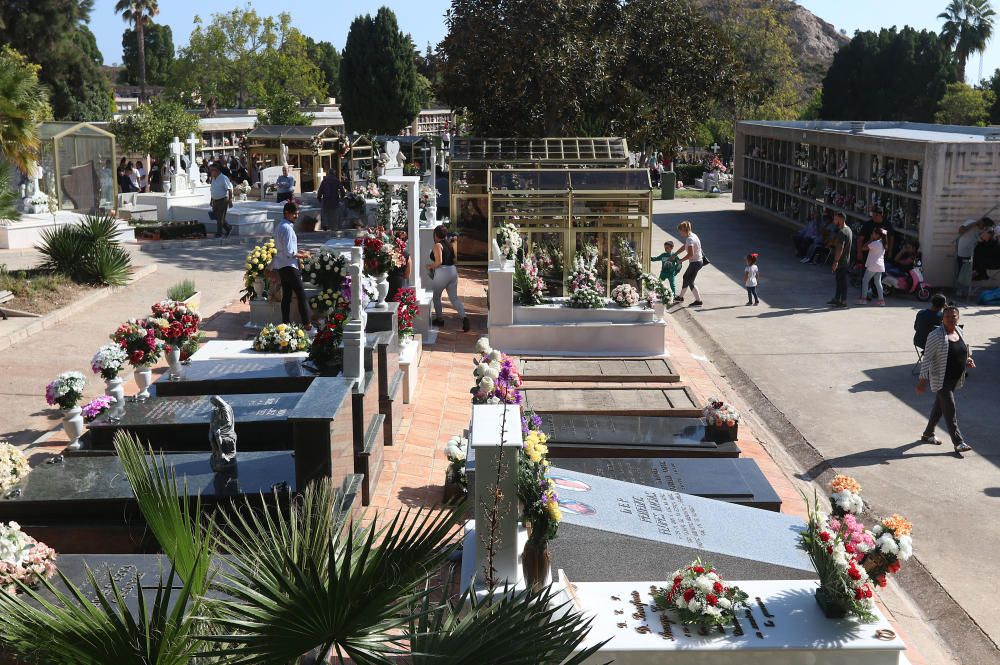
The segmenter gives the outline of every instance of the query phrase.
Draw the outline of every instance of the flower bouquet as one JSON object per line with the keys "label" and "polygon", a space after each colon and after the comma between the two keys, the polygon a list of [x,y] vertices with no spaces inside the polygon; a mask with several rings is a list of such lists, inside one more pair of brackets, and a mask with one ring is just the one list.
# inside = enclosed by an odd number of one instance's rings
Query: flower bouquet
{"label": "flower bouquet", "polygon": [[302,261],[301,269],[304,278],[322,289],[341,289],[344,279],[348,274],[348,260],[345,255],[332,252],[326,249],[320,249]]}
{"label": "flower bouquet", "polygon": [[30,471],[30,468],[26,458],[19,448],[5,441],[0,443],[0,492],[4,492],[14,485]]}
{"label": "flower bouquet", "polygon": [[860,514],[864,509],[864,502],[861,496],[861,486],[854,478],[841,474],[837,474],[830,484],[830,500],[834,516],[839,517]]}
{"label": "flower bouquet", "polygon": [[94,374],[98,374],[106,381],[112,381],[117,378],[122,369],[128,361],[128,355],[124,349],[118,344],[106,344],[99,349],[91,360],[91,368]]}
{"label": "flower bouquet", "polygon": [[468,493],[468,481],[466,473],[466,460],[468,445],[468,440],[460,436],[453,436],[446,445],[444,451],[449,461],[449,465],[446,472],[445,489],[445,499],[449,500]]}
{"label": "flower bouquet", "polygon": [[161,358],[164,348],[163,342],[157,338],[156,327],[144,319],[131,319],[123,324],[111,335],[111,339],[119,345],[128,355],[129,364],[138,369],[147,369],[153,365]]}
{"label": "flower bouquet", "polygon": [[536,263],[533,257],[527,256],[515,265],[514,280],[514,288],[519,297],[520,304],[526,306],[538,305],[542,303],[542,296],[545,290],[545,283],[540,274]]}
{"label": "flower bouquet", "polygon": [[[341,345],[345,322],[349,315],[338,312],[326,320],[314,339],[309,349],[308,358],[316,367],[322,370],[341,363],[343,351]],[[343,319],[337,320],[342,315]]]}
{"label": "flower bouquet", "polygon": [[263,279],[266,272],[269,268],[271,262],[277,252],[273,239],[269,239],[262,245],[254,247],[247,256],[245,264],[244,287],[242,291],[241,302],[246,303],[260,296],[266,297],[266,288],[264,293],[258,295],[256,283],[256,279]]}
{"label": "flower bouquet", "polygon": [[106,395],[102,395],[97,397],[87,404],[82,407],[82,415],[85,423],[90,423],[96,420],[110,408],[114,401],[113,397]]}
{"label": "flower bouquet", "polygon": [[638,306],[640,299],[639,293],[631,284],[620,284],[612,288],[611,297],[614,303],[620,307],[625,308]]}
{"label": "flower bouquet", "polygon": [[25,534],[18,523],[13,521],[6,524],[0,523],[0,591],[14,595],[20,590],[19,583],[29,587],[34,587],[43,579],[51,577],[56,571],[55,562],[57,555],[53,549]]}
{"label": "flower bouquet", "polygon": [[45,395],[47,403],[51,406],[57,406],[62,409],[71,409],[76,407],[82,397],[82,393],[85,387],[85,379],[82,373],[73,371],[60,374],[46,386]]}
{"label": "flower bouquet", "polygon": [[541,431],[543,423],[541,417],[536,414],[533,410],[525,408],[522,411],[521,423],[522,437],[526,438],[531,431]]}
{"label": "flower bouquet", "polygon": [[310,347],[310,341],[304,330],[296,324],[268,324],[260,331],[254,340],[252,346],[255,351],[265,353],[290,353],[308,351]]}
{"label": "flower bouquet", "polygon": [[241,201],[246,201],[247,197],[251,190],[251,186],[249,182],[244,180],[237,185],[236,185],[234,189],[239,195]]}
{"label": "flower bouquet", "polygon": [[164,300],[153,305],[151,309],[153,316],[149,321],[156,325],[157,337],[165,342],[167,352],[172,347],[180,348],[189,340],[199,333],[200,315],[182,303],[171,300]]}
{"label": "flower bouquet", "polygon": [[508,222],[497,227],[496,232],[496,238],[501,254],[501,258],[509,261],[514,260],[523,243],[523,240],[517,228],[514,224]]}
{"label": "flower bouquet", "polygon": [[738,426],[740,419],[740,413],[733,407],[717,397],[711,397],[702,412],[706,422],[706,440],[722,443],[738,440]]}
{"label": "flower bouquet", "polygon": [[474,360],[475,367],[474,374],[476,385],[469,390],[473,396],[473,404],[521,404],[522,396],[519,390],[521,379],[517,371],[514,359],[499,351],[490,348],[488,338],[481,338],[477,343],[476,349],[480,356],[478,360]]}
{"label": "flower bouquet", "polygon": [[913,555],[912,544],[912,526],[910,522],[896,513],[872,527],[870,534],[873,541],[873,547],[866,552],[861,563],[870,577],[881,587],[886,587],[886,575],[897,573],[901,568],[901,562],[908,560]]}
{"label": "flower bouquet", "polygon": [[341,289],[329,288],[318,293],[314,296],[310,298],[310,307],[313,312],[328,319],[332,319],[334,316],[339,314],[342,318],[339,320],[343,321],[350,317],[350,302],[344,295]]}
{"label": "flower bouquet", "polygon": [[618,234],[615,241],[615,254],[612,260],[611,270],[614,279],[620,281],[637,281],[643,273],[642,263],[632,243],[623,235]]}
{"label": "flower bouquet", "polygon": [[574,308],[598,308],[603,307],[605,302],[598,279],[596,267],[597,255],[581,252],[574,257],[574,269],[569,278],[568,285],[569,298],[568,305]]}
{"label": "flower bouquet", "polygon": [[395,295],[395,299],[398,304],[398,337],[402,343],[412,338],[414,334],[414,318],[420,314],[420,309],[415,296],[415,290],[410,287],[404,287],[399,289]]}
{"label": "flower bouquet", "polygon": [[709,563],[702,563],[699,559],[683,569],[674,572],[671,589],[659,589],[652,595],[660,608],[676,610],[683,624],[692,624],[706,626],[723,626],[731,623],[740,607],[745,606],[748,595],[736,586],[728,585]]}
{"label": "flower bouquet", "polygon": [[[550,566],[550,554],[547,547],[548,542],[556,538],[562,514],[554,481],[541,473],[529,492],[519,488],[519,495],[524,498],[524,517],[529,530],[529,535],[522,554],[522,569],[526,584],[532,591],[538,591],[546,584]],[[547,469],[547,464],[541,468]]]}
{"label": "flower bouquet", "polygon": [[385,274],[391,270],[404,267],[405,263],[403,256],[397,246],[396,239],[381,226],[377,226],[368,230],[366,236],[355,238],[355,245],[363,248],[363,258],[364,274],[371,276],[377,276]]}

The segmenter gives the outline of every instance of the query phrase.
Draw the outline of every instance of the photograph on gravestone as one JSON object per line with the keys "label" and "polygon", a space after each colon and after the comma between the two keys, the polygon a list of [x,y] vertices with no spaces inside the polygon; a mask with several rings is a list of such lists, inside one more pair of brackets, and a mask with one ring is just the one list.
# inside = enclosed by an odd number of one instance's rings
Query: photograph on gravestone
{"label": "photograph on gravestone", "polygon": [[773,511],[780,511],[781,501],[753,459],[746,459],[597,458],[572,458],[553,461],[553,473],[566,469],[640,485],[658,488]]}
{"label": "photograph on gravestone", "polygon": [[657,579],[699,556],[729,570],[728,576],[749,579],[803,579],[815,576],[809,558],[797,546],[798,537],[805,524],[799,518],[567,470],[551,472],[563,513],[558,538],[552,541],[553,565],[566,569],[571,579],[590,580]]}
{"label": "photograph on gravestone", "polygon": [[550,437],[548,444],[551,458],[572,457],[691,457],[700,456],[723,457],[738,457],[740,450],[734,442],[719,444],[704,440],[704,422],[699,419],[655,416],[600,416],[541,413],[542,429]]}

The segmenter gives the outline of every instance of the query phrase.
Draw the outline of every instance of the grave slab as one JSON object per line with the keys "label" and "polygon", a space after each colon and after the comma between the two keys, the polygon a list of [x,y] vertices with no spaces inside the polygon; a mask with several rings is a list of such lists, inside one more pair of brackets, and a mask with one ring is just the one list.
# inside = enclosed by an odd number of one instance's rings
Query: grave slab
{"label": "grave slab", "polygon": [[384,462],[384,416],[379,413],[379,398],[377,392],[377,377],[371,372],[366,372],[364,377],[355,381],[352,390],[352,414],[354,445],[355,473],[363,476],[361,496],[363,505],[369,506],[380,476]]}
{"label": "grave slab", "polygon": [[680,459],[658,458],[579,458],[557,460],[552,467],[554,473],[564,469],[661,489],[777,512],[781,506],[781,500],[753,459]]}
{"label": "grave slab", "polygon": [[705,425],[701,419],[648,416],[598,416],[539,413],[543,423],[542,430],[550,437],[548,443],[551,458],[586,457],[693,457],[734,458],[739,456],[740,450],[735,442],[717,443],[705,440]]}
{"label": "grave slab", "polygon": [[683,386],[660,388],[602,388],[598,387],[578,388],[522,388],[526,406],[539,413],[558,413],[570,415],[601,415],[698,417],[703,413],[689,387]]}
{"label": "grave slab", "polygon": [[[66,458],[60,463],[44,463],[37,466],[23,479],[0,498],[0,521],[18,521],[27,533],[53,547],[60,553],[157,551],[157,546],[140,513],[117,456],[99,456]],[[241,453],[234,473],[217,474],[210,469],[209,454],[179,454],[166,456],[166,460],[176,474],[179,487],[186,487],[189,495],[201,494],[202,506],[209,510],[244,498],[257,507],[276,504],[275,490],[286,501],[288,491],[296,493],[295,461],[290,451]]]}
{"label": "grave slab", "polygon": [[221,340],[215,339],[204,342],[191,357],[192,362],[207,360],[234,359],[257,359],[272,358],[304,361],[308,356],[308,352],[282,353],[264,353],[253,350],[253,340]]}
{"label": "grave slab", "polygon": [[646,582],[580,582],[560,572],[564,598],[593,620],[591,631],[580,646],[581,650],[611,638],[610,642],[585,663],[603,663],[613,660],[618,665],[648,665],[664,663],[683,665],[882,665],[901,665],[906,662],[903,653],[906,647],[878,608],[874,610],[877,620],[869,625],[851,619],[832,620],[825,617],[813,598],[817,583],[811,580],[743,581],[724,576],[749,594],[748,607],[740,611],[735,622],[729,626],[706,629],[682,624],[674,611],[659,610],[651,595],[651,589],[669,586],[662,576]]}
{"label": "grave slab", "polygon": [[530,357],[520,359],[520,375],[524,381],[573,382],[633,382],[670,383],[679,381],[681,377],[666,358],[635,359],[627,358],[610,359],[582,358],[567,359]]}
{"label": "grave slab", "polygon": [[571,579],[582,581],[618,581],[659,578],[700,556],[726,572],[726,576],[756,579],[781,579],[813,577],[814,573],[809,559],[797,546],[798,537],[804,525],[800,518],[562,469],[552,473],[563,514],[558,536],[550,545],[554,567],[564,568]]}
{"label": "grave slab", "polygon": [[259,358],[193,361],[185,367],[182,379],[172,381],[166,373],[151,386],[151,392],[159,396],[168,396],[304,392],[318,374],[296,359]]}

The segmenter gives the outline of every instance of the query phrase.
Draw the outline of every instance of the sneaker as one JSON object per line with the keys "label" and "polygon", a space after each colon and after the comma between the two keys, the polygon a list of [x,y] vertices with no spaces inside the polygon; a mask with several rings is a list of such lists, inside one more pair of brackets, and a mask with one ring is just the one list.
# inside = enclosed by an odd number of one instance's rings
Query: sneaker
{"label": "sneaker", "polygon": [[973,448],[963,441],[962,443],[955,445],[955,452],[960,453],[969,452]]}
{"label": "sneaker", "polygon": [[925,443],[936,445],[941,445],[942,441],[933,434],[928,435],[921,435],[921,441]]}
{"label": "sneaker", "polygon": [[868,304],[868,300],[866,299],[858,299],[856,302],[856,304],[861,305],[866,305]]}
{"label": "sneaker", "polygon": [[811,259],[808,257],[804,257],[798,261],[802,264],[807,264],[811,262]]}
{"label": "sneaker", "polygon": [[684,302],[684,297],[682,296],[676,296],[673,300],[674,303]]}
{"label": "sneaker", "polygon": [[760,304],[759,300],[754,302],[754,305],[757,306]]}
{"label": "sneaker", "polygon": [[699,300],[698,300],[691,302],[690,306],[702,306],[703,304],[703,302]]}
{"label": "sneaker", "polygon": [[833,306],[833,307],[838,308],[847,308],[848,306],[846,302],[847,301],[837,301]]}
{"label": "sneaker", "polygon": [[881,306],[885,306],[886,304],[884,300],[878,300],[877,302],[876,300],[876,305]]}
{"label": "sneaker", "polygon": [[466,316],[464,316],[462,322],[462,328],[463,332],[467,332],[470,330],[471,326],[470,319]]}
{"label": "sneaker", "polygon": [[752,306],[753,304],[753,302],[749,301],[746,304],[746,306]]}
{"label": "sneaker", "polygon": [[444,327],[444,320],[439,318],[437,319],[432,319],[431,324],[432,322],[432,326],[439,327]]}

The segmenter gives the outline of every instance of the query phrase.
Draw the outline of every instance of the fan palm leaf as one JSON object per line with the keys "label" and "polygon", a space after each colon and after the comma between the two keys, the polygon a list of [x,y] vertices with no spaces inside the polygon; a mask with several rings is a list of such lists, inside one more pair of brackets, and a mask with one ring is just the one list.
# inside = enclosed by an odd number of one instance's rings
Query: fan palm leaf
{"label": "fan palm leaf", "polygon": [[24,172],[28,172],[29,166],[36,157],[39,143],[37,128],[39,123],[49,115],[47,92],[38,80],[37,73],[38,68],[13,49],[6,46],[0,48],[0,162],[7,161]]}
{"label": "fan palm leaf", "polygon": [[452,548],[457,528],[464,518],[461,506],[435,511],[422,510],[399,512],[382,528],[377,514],[367,526],[353,521],[339,528],[330,483],[325,480],[308,487],[300,500],[292,505],[288,515],[245,511],[228,517],[220,529],[220,540],[233,559],[214,589],[229,599],[216,605],[217,624],[229,632],[209,639],[232,643],[224,662],[285,665],[316,649],[325,658],[330,652],[359,664],[390,664],[393,656],[403,652],[410,608],[417,607],[427,592],[425,582],[441,568]]}
{"label": "fan palm leaf", "polygon": [[992,8],[989,0],[952,0],[938,18],[944,21],[940,35],[945,48],[953,50],[959,70],[959,80],[964,82],[967,59],[975,54],[983,52],[992,36],[992,31],[996,13]]}

